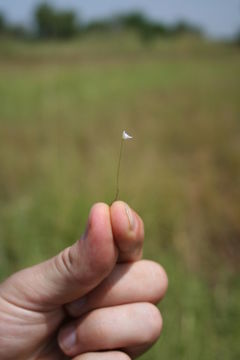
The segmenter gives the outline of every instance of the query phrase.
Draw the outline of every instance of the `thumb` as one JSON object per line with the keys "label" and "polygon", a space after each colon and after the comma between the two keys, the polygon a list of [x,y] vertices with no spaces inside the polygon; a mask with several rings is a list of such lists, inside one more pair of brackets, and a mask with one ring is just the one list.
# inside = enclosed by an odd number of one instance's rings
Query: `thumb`
{"label": "thumb", "polygon": [[50,310],[56,306],[64,304],[82,296],[98,285],[112,270],[117,260],[118,252],[114,244],[110,215],[110,210],[108,205],[102,203],[98,203],[93,206],[90,212],[87,229],[83,237],[72,246],[64,250],[58,255],[51,259],[38,265],[20,271],[9,278],[0,286],[0,295],[4,294],[5,299],[17,305],[39,311],[44,310]]}

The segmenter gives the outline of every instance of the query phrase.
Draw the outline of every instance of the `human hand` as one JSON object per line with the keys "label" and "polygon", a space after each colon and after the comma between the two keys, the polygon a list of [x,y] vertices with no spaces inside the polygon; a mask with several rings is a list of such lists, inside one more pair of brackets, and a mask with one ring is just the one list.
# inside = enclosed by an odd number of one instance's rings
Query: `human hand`
{"label": "human hand", "polygon": [[[143,261],[132,263],[118,263],[139,260],[142,252],[143,226],[141,219],[133,211],[127,210],[124,203],[116,202],[110,208],[104,204],[95,204],[90,213],[87,230],[85,235],[71,247],[64,250],[57,256],[43,263],[16,273],[0,285],[0,359],[5,360],[16,359],[21,360],[26,359],[59,360],[83,354],[75,358],[80,360],[103,359],[128,359],[126,353],[135,356],[142,352],[154,342],[159,334],[161,326],[161,319],[158,311],[150,302],[156,303],[163,295],[166,289],[167,281],[165,273],[158,265],[151,262]],[[68,325],[74,325],[76,330],[69,339],[76,340],[75,344],[67,349],[63,342]],[[67,312],[78,319],[73,323]],[[107,352],[92,352],[99,350],[110,350]],[[123,351],[109,351],[119,348]],[[67,323],[62,327],[63,322]]]}

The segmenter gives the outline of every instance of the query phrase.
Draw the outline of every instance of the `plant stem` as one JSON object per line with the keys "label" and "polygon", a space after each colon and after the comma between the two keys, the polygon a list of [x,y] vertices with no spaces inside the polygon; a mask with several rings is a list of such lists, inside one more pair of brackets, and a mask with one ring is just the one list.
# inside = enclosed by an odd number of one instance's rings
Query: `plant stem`
{"label": "plant stem", "polygon": [[113,201],[113,202],[117,200],[118,199],[119,191],[119,182],[120,168],[122,155],[123,145],[124,140],[125,139],[121,138],[120,150],[118,162],[117,174],[116,183],[116,192],[115,197]]}

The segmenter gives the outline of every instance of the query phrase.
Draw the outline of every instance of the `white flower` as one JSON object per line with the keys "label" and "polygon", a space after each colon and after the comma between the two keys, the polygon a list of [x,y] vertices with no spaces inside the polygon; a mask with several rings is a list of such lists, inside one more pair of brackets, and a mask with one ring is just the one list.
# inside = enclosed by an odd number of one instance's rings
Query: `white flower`
{"label": "white flower", "polygon": [[122,134],[122,139],[126,140],[130,139],[134,138],[128,134],[126,134],[128,133],[124,130]]}

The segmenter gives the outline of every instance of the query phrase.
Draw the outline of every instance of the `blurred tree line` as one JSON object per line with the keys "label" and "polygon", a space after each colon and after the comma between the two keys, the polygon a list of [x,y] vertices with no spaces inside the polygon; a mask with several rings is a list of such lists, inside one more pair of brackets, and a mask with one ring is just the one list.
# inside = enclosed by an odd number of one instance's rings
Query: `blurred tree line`
{"label": "blurred tree line", "polygon": [[52,7],[46,4],[38,6],[35,13],[35,20],[37,27],[37,35],[42,38],[69,38],[77,34],[80,29],[78,29],[78,24],[75,15],[72,11],[57,11]]}
{"label": "blurred tree line", "polygon": [[157,22],[154,22],[138,12],[124,14],[113,17],[86,23],[83,22],[78,19],[73,11],[69,10],[58,10],[46,3],[37,6],[34,13],[34,26],[28,30],[22,26],[14,26],[7,23],[3,14],[0,13],[0,34],[11,35],[17,37],[51,39],[67,39],[79,35],[83,35],[90,32],[122,31],[127,30],[135,31],[143,41],[148,42],[159,36],[176,36],[188,33],[199,35],[201,35],[201,30],[197,27],[185,22],[180,22],[172,26]]}

